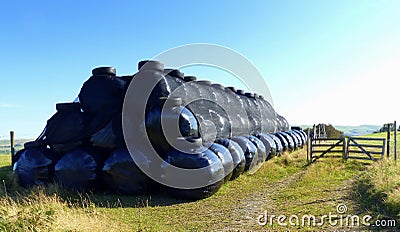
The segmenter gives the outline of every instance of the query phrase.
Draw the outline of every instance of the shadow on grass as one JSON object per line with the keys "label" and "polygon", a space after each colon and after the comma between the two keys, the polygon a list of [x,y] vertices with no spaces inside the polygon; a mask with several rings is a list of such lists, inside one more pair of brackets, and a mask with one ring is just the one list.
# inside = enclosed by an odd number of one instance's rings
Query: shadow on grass
{"label": "shadow on grass", "polygon": [[[145,207],[166,206],[181,204],[185,203],[192,202],[191,200],[178,199],[170,196],[161,191],[156,192],[145,195],[129,195],[117,194],[108,192],[86,193],[83,197],[84,201],[89,197],[90,201],[94,203],[97,207],[116,208],[120,207],[127,208],[141,208]],[[80,201],[83,199],[79,197],[74,199]]]}
{"label": "shadow on grass", "polygon": [[372,223],[374,223],[378,220],[384,220],[389,221],[396,220],[395,226],[385,227],[378,227],[372,226],[367,229],[374,231],[379,231],[388,229],[392,231],[400,231],[400,222],[398,216],[400,212],[400,208],[399,205],[394,205],[384,200],[387,196],[385,192],[376,190],[370,180],[361,177],[356,183],[354,187],[354,195],[354,199],[359,205],[358,211],[362,214],[364,213],[372,216]]}
{"label": "shadow on grass", "polygon": [[193,201],[189,200],[178,199],[168,195],[163,188],[157,187],[150,193],[143,195],[129,195],[116,193],[109,190],[99,190],[95,192],[85,191],[87,192],[80,192],[73,190],[67,189],[56,183],[49,184],[45,186],[36,186],[27,189],[19,186],[15,176],[13,176],[11,166],[0,167],[0,198],[5,196],[5,189],[7,193],[7,197],[11,197],[13,200],[18,201],[23,198],[38,194],[40,192],[44,193],[45,195],[50,196],[55,194],[61,198],[59,199],[71,206],[83,207],[94,204],[96,207],[115,208],[136,208],[160,206],[167,206],[181,204]]}

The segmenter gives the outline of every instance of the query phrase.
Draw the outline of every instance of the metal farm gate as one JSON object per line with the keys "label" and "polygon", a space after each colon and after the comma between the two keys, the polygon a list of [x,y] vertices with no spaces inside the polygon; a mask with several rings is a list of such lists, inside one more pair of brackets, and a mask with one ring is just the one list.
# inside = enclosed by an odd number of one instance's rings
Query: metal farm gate
{"label": "metal farm gate", "polygon": [[[378,160],[384,158],[386,139],[384,138],[367,138],[353,137],[349,137],[347,141],[347,152],[346,159],[351,159],[374,160]],[[353,155],[350,154],[353,153]]]}
{"label": "metal farm gate", "polygon": [[314,162],[319,159],[324,157],[337,158],[350,159],[371,160],[375,161],[383,158],[385,153],[386,138],[372,138],[350,137],[341,137],[339,138],[310,138],[308,151],[309,157],[309,161]]}
{"label": "metal farm gate", "polygon": [[343,154],[339,156],[337,155],[329,155],[329,157],[340,158],[338,157],[343,157],[345,154],[346,148],[346,144],[344,136],[343,138],[311,138],[309,144],[310,142],[309,151],[310,156],[309,160],[314,163],[316,160],[321,158],[330,153],[341,153]]}

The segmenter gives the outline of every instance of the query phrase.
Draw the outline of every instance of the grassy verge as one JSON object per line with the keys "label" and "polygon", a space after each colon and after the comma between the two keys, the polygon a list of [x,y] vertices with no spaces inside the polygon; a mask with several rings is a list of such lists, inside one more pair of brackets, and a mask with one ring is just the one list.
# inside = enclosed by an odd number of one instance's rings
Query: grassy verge
{"label": "grassy verge", "polygon": [[[400,163],[398,159],[396,164],[394,160],[394,134],[392,131],[391,135],[390,154],[391,154],[389,158],[387,158],[385,153],[385,159],[378,162],[373,163],[368,171],[362,174],[355,185],[355,190],[357,193],[357,200],[360,207],[364,211],[378,219],[396,220],[397,229],[400,229]],[[386,138],[387,133],[378,133],[368,136],[371,137],[375,137]],[[397,148],[397,157],[399,157],[400,145],[400,134],[398,131],[397,140],[398,141]]]}
{"label": "grassy verge", "polygon": [[396,219],[398,224],[396,228],[400,228],[400,166],[399,162],[396,166],[392,159],[386,159],[372,165],[371,169],[360,177],[356,187],[359,194],[358,196],[358,200],[361,207],[378,219]]}
{"label": "grassy verge", "polygon": [[[306,222],[303,226],[300,219],[299,224],[291,226],[290,224],[284,228],[292,230],[328,230],[333,228],[328,222],[322,223],[320,218],[324,215],[329,215],[330,212],[336,214],[338,204],[345,204],[348,208],[347,214],[357,214],[359,211],[352,192],[352,185],[357,176],[368,168],[362,162],[348,161],[346,162],[339,159],[324,159],[313,164],[303,173],[299,179],[280,189],[272,196],[275,200],[276,206],[275,210],[273,211],[274,215],[284,215],[288,217],[295,215],[300,218],[304,215],[312,215],[316,217],[316,225],[323,223],[319,226],[308,225]],[[270,228],[274,229],[283,229],[277,225],[276,221],[274,225]]]}
{"label": "grassy verge", "polygon": [[323,159],[307,166],[305,148],[268,161],[253,175],[245,174],[223,186],[219,192],[210,198],[192,202],[175,199],[162,193],[145,196],[125,196],[104,192],[83,194],[73,193],[54,185],[26,190],[19,187],[9,177],[11,168],[9,156],[0,155],[0,181],[5,180],[0,186],[0,231],[199,231],[222,230],[240,231],[247,230],[305,230],[331,229],[328,224],[322,227],[281,227],[275,224],[271,227],[258,225],[255,220],[264,210],[277,215],[293,215],[311,214],[318,216],[336,211],[336,206],[340,203],[346,203],[350,214],[369,214],[379,217],[398,218],[400,203],[400,180],[399,165],[395,166],[386,161],[369,164],[350,160],[345,162],[339,159]]}
{"label": "grassy verge", "polygon": [[0,230],[9,231],[41,231],[53,230],[94,231],[170,231],[175,230],[182,231],[199,231],[228,228],[238,215],[235,210],[237,205],[249,199],[251,195],[267,186],[284,179],[306,167],[305,152],[301,150],[292,154],[270,160],[263,165],[256,174],[252,175],[245,174],[223,186],[219,192],[210,198],[193,202],[178,200],[162,194],[156,194],[149,196],[124,196],[105,193],[88,194],[82,195],[75,193],[70,193],[56,185],[52,185],[46,188],[41,187],[28,190],[21,189],[5,177],[10,173],[8,156],[0,156],[0,164],[9,171],[3,171],[1,178],[6,178],[7,185],[7,193],[3,185],[0,189]]}

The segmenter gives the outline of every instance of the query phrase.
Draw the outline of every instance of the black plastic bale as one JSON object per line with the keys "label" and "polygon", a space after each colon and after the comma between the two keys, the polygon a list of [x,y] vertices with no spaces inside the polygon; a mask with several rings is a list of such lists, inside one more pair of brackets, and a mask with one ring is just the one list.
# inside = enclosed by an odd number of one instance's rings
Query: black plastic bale
{"label": "black plastic bale", "polygon": [[[180,148],[179,150],[173,149],[167,154],[166,160],[169,164],[180,168],[189,169],[194,169],[205,168],[203,178],[206,178],[211,184],[203,187],[195,188],[180,188],[165,186],[167,192],[173,196],[180,198],[195,200],[206,198],[211,196],[217,192],[220,189],[224,182],[224,168],[221,161],[215,153],[208,149],[202,148],[201,142],[195,141],[192,147]],[[171,178],[179,180],[182,182],[192,182],[185,176],[176,176],[175,173],[171,172],[170,167],[166,165],[161,167],[163,173],[162,177],[166,179]],[[180,137],[176,140],[182,139]],[[185,152],[186,148],[189,150]]]}
{"label": "black plastic bale", "polygon": [[60,103],[56,105],[58,110],[47,122],[45,133],[46,143],[51,144],[74,144],[79,142],[84,137],[88,135],[88,130],[87,126],[89,121],[85,113],[81,111],[79,103]]}
{"label": "black plastic bale", "polygon": [[188,137],[199,137],[199,130],[196,118],[191,111],[189,111],[186,107],[182,106],[182,99],[170,97],[170,98],[161,97],[156,104],[156,106],[153,106],[150,111],[147,112],[145,122],[147,135],[151,143],[154,148],[163,159],[171,148],[171,146],[168,141],[163,132],[163,129],[173,131],[167,126],[175,126],[178,121],[179,127],[179,134],[175,135],[175,137],[181,136]]}
{"label": "black plastic bale", "polygon": [[[157,61],[140,61],[138,72],[158,81],[151,93],[146,106],[146,129],[152,144],[163,158],[173,165],[190,168],[197,168],[211,162],[220,162],[220,168],[209,173],[210,182],[224,173],[225,177],[211,185],[197,189],[168,189],[172,194],[183,198],[198,199],[210,196],[218,191],[224,180],[235,179],[245,170],[254,170],[274,152],[270,140],[260,140],[252,135],[265,134],[288,130],[289,125],[285,118],[277,114],[269,102],[259,95],[240,91],[207,81],[198,81],[192,76],[186,76],[177,69],[164,69],[164,65]],[[147,191],[151,185],[147,176],[140,172],[130,158],[123,136],[122,127],[122,105],[128,86],[132,79],[140,75],[125,76],[117,77],[115,67],[100,67],[92,70],[92,76],[83,84],[77,100],[73,103],[58,104],[56,108],[58,112],[49,120],[43,135],[39,136],[42,143],[63,154],[67,153],[56,163],[55,172],[58,181],[67,187],[79,190],[94,189],[100,186],[100,174],[104,174],[104,180],[109,187],[119,192],[131,194],[141,194]],[[204,142],[211,143],[217,142],[204,152],[199,152],[193,157],[173,149],[163,136],[160,124],[161,119],[175,121],[179,116],[180,136],[191,137],[200,137]],[[285,148],[295,148],[292,136],[299,141],[304,142],[304,133],[293,132],[291,135],[282,133],[272,137],[277,152],[282,150],[281,142]],[[160,98],[180,97],[183,105],[171,107],[169,112],[161,118]],[[105,159],[91,149],[95,147],[113,152],[103,167]],[[26,176],[27,183],[35,182]],[[233,169],[229,174],[224,172]],[[168,170],[164,170],[167,176]]]}
{"label": "black plastic bale", "polygon": [[217,143],[214,143],[208,148],[216,154],[221,161],[224,168],[225,177],[224,178],[224,183],[228,182],[231,178],[233,173],[234,165],[232,156],[227,148],[224,147],[224,146]]}
{"label": "black plastic bale", "polygon": [[239,144],[229,139],[221,139],[216,141],[216,143],[220,144],[227,148],[229,151],[232,157],[234,169],[233,168],[231,179],[229,180],[233,180],[237,178],[244,172],[246,164],[246,159],[243,151]]}
{"label": "black plastic bale", "polygon": [[258,138],[260,139],[266,148],[267,152],[267,156],[266,160],[270,159],[271,158],[276,155],[277,150],[277,146],[276,144],[270,135],[260,133],[262,134],[258,134],[257,137]]}
{"label": "black plastic bale", "polygon": [[257,148],[250,140],[245,137],[241,136],[236,137],[232,138],[233,141],[237,142],[243,151],[246,159],[245,171],[253,171],[256,167],[258,163],[258,152]]}
{"label": "black plastic bale", "polygon": [[107,187],[117,192],[131,195],[135,195],[149,193],[154,189],[156,185],[153,180],[141,171],[137,164],[139,162],[141,167],[142,165],[149,166],[149,162],[145,158],[144,154],[132,154],[136,155],[135,162],[133,160],[129,152],[126,148],[121,148],[115,150],[111,156],[106,160],[103,169],[103,178],[105,183]]}
{"label": "black plastic bale", "polygon": [[295,141],[289,133],[285,132],[278,132],[287,140],[289,147],[288,145],[289,149],[290,152],[295,150],[297,147],[296,148],[296,143]]}
{"label": "black plastic bale", "polygon": [[283,146],[278,137],[273,134],[268,134],[266,135],[273,139],[274,142],[276,146],[276,155],[279,156],[283,151]]}
{"label": "black plastic bale", "polygon": [[67,153],[56,163],[55,168],[55,173],[56,179],[59,183],[65,187],[76,190],[80,191],[89,190],[94,190],[101,187],[100,182],[99,173],[100,175],[100,167],[102,166],[101,155],[92,150],[84,149],[77,149]]}
{"label": "black plastic bale", "polygon": [[117,146],[117,138],[113,130],[113,123],[111,120],[106,126],[92,135],[90,140],[93,144],[93,146],[101,148],[111,149],[115,149]]}
{"label": "black plastic bale", "polygon": [[48,158],[42,150],[37,148],[23,150],[13,168],[14,173],[17,177],[19,184],[23,187],[30,187],[36,185],[42,185],[47,183],[51,179],[53,171],[52,160]]}
{"label": "black plastic bale", "polygon": [[287,139],[280,133],[282,132],[278,132],[273,135],[280,140],[279,141],[279,142],[282,146],[282,151],[287,151],[291,148],[289,148],[289,143]]}
{"label": "black plastic bale", "polygon": [[256,146],[258,154],[258,158],[257,163],[258,165],[263,163],[267,158],[267,154],[269,154],[269,150],[267,151],[266,147],[264,145],[260,139],[259,139],[255,136],[249,136],[248,139]]}

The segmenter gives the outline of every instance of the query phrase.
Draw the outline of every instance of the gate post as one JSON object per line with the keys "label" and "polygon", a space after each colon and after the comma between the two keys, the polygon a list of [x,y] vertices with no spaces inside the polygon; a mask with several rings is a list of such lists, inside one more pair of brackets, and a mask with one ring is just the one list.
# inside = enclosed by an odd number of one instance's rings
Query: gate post
{"label": "gate post", "polygon": [[391,130],[390,127],[390,123],[386,124],[388,125],[387,128],[388,128],[387,131],[387,158],[389,158],[390,154],[390,134]]}
{"label": "gate post", "polygon": [[310,151],[309,153],[310,145],[309,147],[310,135],[310,128],[308,128],[307,133],[307,139],[306,143],[307,149],[307,162],[310,162],[309,155]]}
{"label": "gate post", "polygon": [[11,158],[12,168],[14,164],[14,163],[15,159],[14,161],[15,157],[14,158],[15,154],[14,141],[14,131],[10,131],[10,146],[11,154]]}
{"label": "gate post", "polygon": [[315,138],[311,137],[309,141],[309,146],[310,144],[309,148],[310,146],[310,152],[309,150],[310,154],[310,162],[313,162],[313,139]]}
{"label": "gate post", "polygon": [[346,137],[344,137],[342,138],[343,144],[343,159],[346,160],[347,160],[347,148]]}
{"label": "gate post", "polygon": [[394,121],[394,160],[396,163],[397,159],[397,123],[398,122]]}

